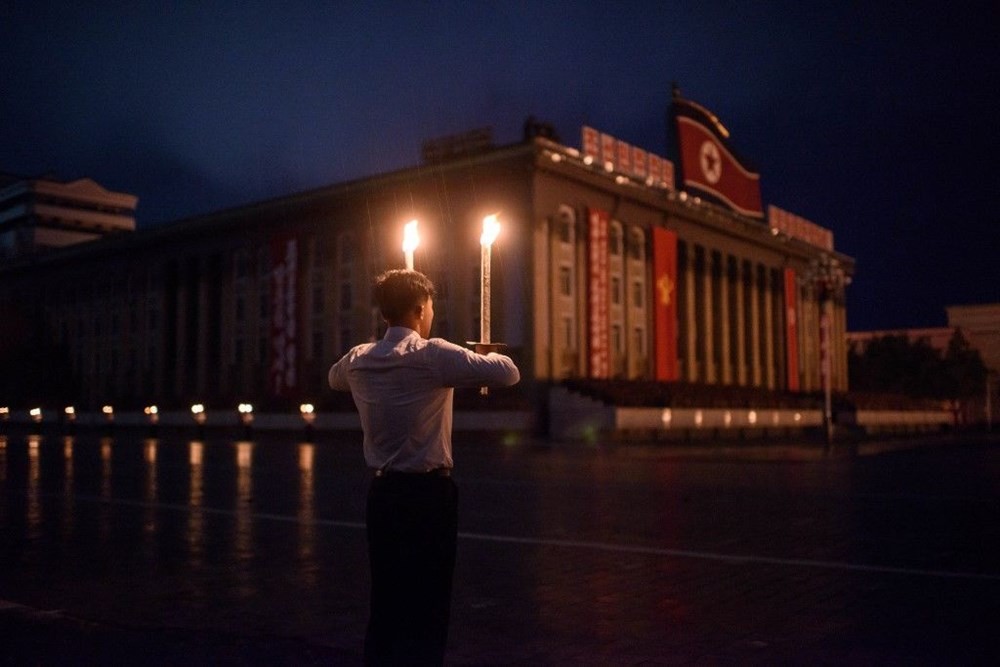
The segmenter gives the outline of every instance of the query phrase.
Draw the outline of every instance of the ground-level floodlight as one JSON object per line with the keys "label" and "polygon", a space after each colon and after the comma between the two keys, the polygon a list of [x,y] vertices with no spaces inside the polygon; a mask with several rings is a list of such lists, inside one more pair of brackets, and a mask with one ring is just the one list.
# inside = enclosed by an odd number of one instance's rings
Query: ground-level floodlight
{"label": "ground-level floodlight", "polygon": [[239,415],[239,419],[244,428],[244,440],[250,440],[252,435],[251,430],[254,417],[252,404],[248,403],[240,403],[237,408]]}
{"label": "ground-level floodlight", "polygon": [[207,420],[207,416],[204,405],[200,403],[192,405],[190,409],[192,414],[192,417],[197,426],[197,437],[199,440],[203,439],[204,433],[204,426]]}
{"label": "ground-level floodlight", "polygon": [[312,440],[313,426],[316,419],[315,407],[309,403],[304,403],[299,406],[300,415],[304,422],[306,435],[307,440]]}

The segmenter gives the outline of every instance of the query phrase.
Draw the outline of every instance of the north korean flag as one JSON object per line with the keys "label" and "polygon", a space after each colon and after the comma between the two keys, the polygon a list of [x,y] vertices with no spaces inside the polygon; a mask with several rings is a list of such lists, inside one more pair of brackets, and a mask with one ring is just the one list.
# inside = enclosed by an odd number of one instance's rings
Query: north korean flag
{"label": "north korean flag", "polygon": [[728,147],[728,132],[714,114],[698,104],[682,98],[675,90],[671,111],[675,121],[679,160],[679,180],[678,187],[693,192],[743,215],[756,218],[764,218],[761,195],[759,174],[747,169]]}

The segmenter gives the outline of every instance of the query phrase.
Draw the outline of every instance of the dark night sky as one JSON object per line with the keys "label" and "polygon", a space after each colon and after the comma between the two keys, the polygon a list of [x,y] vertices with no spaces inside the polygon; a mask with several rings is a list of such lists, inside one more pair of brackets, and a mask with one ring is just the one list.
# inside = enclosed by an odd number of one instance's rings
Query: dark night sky
{"label": "dark night sky", "polygon": [[665,116],[673,80],[688,97],[712,109],[731,130],[733,146],[760,170],[764,200],[834,230],[837,249],[857,258],[857,275],[848,293],[851,330],[944,325],[946,304],[999,302],[1000,144],[1000,17],[994,3],[884,3],[835,3],[836,9],[812,9],[810,3],[508,2],[236,2],[124,3],[0,1],[0,171],[32,176],[48,173],[65,180],[89,176],[106,187],[139,195],[138,224],[142,227],[418,163],[421,140],[490,125],[500,143],[517,141],[528,114],[552,123],[567,145],[580,147],[579,127],[586,123],[641,147],[667,156]]}

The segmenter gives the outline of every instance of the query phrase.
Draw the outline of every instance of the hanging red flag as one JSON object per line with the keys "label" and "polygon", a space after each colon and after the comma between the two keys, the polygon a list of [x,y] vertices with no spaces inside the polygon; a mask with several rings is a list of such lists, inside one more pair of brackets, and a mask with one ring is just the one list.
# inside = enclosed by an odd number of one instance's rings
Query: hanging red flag
{"label": "hanging red flag", "polygon": [[728,142],[729,133],[715,115],[697,103],[684,99],[675,92],[672,107],[677,136],[680,174],[680,186],[707,199],[723,205],[740,214],[756,218],[763,218],[759,174],[747,169],[733,153]]}
{"label": "hanging red flag", "polygon": [[659,227],[654,227],[652,239],[653,243],[654,295],[654,324],[656,375],[657,381],[670,381],[678,379],[676,283],[677,277],[677,236],[675,232]]}

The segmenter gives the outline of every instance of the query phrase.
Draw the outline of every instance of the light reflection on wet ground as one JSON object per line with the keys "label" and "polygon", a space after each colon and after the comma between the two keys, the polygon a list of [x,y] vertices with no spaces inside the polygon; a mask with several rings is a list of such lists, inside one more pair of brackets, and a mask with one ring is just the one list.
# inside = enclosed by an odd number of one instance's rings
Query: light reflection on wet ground
{"label": "light reflection on wet ground", "polygon": [[[1000,615],[1000,569],[989,545],[1000,541],[1000,449],[981,446],[907,452],[867,459],[789,463],[674,458],[658,447],[592,447],[475,444],[456,442],[461,532],[450,655],[458,662],[635,662],[672,656],[678,661],[781,660],[836,656],[852,660],[979,655],[961,651],[998,649],[986,620]],[[128,627],[188,629],[262,637],[279,637],[340,649],[357,659],[367,613],[367,565],[362,521],[367,480],[357,436],[328,436],[314,444],[267,433],[254,442],[167,436],[157,440],[124,431],[114,437],[0,435],[0,600]]]}

